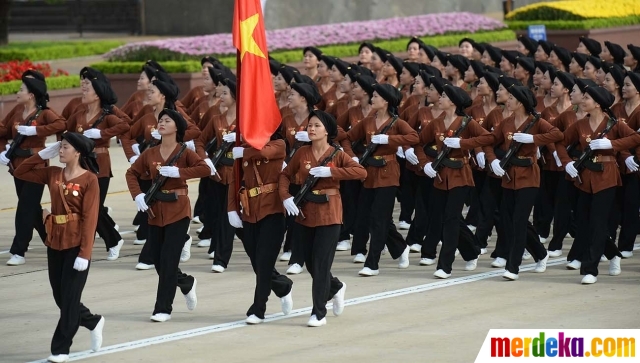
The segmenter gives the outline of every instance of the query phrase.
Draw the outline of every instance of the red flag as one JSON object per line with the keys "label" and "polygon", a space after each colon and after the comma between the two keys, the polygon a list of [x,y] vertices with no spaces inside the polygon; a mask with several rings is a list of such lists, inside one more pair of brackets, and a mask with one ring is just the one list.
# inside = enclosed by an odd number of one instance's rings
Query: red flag
{"label": "red flag", "polygon": [[233,23],[233,44],[239,50],[238,71],[241,67],[241,76],[238,80],[237,92],[239,129],[245,142],[257,149],[262,149],[279,126],[281,121],[281,116],[273,92],[273,88],[269,64],[263,15],[260,0],[235,0],[235,7]]}

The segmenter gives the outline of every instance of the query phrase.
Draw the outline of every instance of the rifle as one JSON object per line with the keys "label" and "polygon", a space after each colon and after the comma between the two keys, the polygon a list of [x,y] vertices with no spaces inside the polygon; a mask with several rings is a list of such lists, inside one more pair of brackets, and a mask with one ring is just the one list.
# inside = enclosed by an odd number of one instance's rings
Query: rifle
{"label": "rifle", "polygon": [[[226,142],[226,141],[222,143],[220,147],[214,154],[211,158],[213,165],[215,166],[219,163],[220,163],[222,159],[233,145],[235,144],[235,140],[234,142]],[[222,162],[223,165],[229,166],[233,166],[233,160],[230,164],[227,162]],[[210,143],[213,142],[215,146],[215,137]],[[209,147],[209,142],[205,148]]]}
{"label": "rifle", "polygon": [[[166,201],[164,202],[177,201],[179,197],[174,193],[169,194],[165,194],[161,193],[160,189],[166,182],[168,178],[161,175],[162,174],[157,174],[153,181],[151,186],[145,195],[145,203],[149,206],[157,200]],[[182,155],[186,148],[186,144],[182,143],[181,148],[178,153],[163,166],[173,166]],[[148,211],[152,218],[154,217],[153,213],[149,207]],[[159,197],[160,194],[163,194],[163,197]]]}
{"label": "rifle", "polygon": [[217,137],[215,137],[207,143],[204,147],[204,149],[205,153],[210,154],[214,152],[215,151],[215,147],[217,143]]}
{"label": "rifle", "polygon": [[[360,159],[359,162],[362,166],[367,166],[368,162],[367,159],[369,159],[377,149],[380,144],[370,143],[367,146]],[[383,128],[378,135],[382,135],[387,133],[391,127],[395,124],[398,119],[399,115],[394,115],[392,121]],[[383,165],[387,163],[383,160]]]}
{"label": "rifle", "polygon": [[[306,200],[307,195],[310,193],[312,188],[316,185],[320,178],[309,174],[306,179],[301,188],[294,198],[294,202],[296,206],[300,209]],[[333,145],[334,151],[326,158],[321,162],[319,166],[326,166],[340,150],[337,146]],[[319,198],[323,198],[323,200],[319,200],[319,202],[329,202],[329,196],[325,195],[318,195]],[[305,218],[301,211],[301,216],[303,219]]]}
{"label": "rifle", "polygon": [[[27,136],[22,134],[18,133],[10,145],[10,146],[5,155],[6,158],[10,160],[9,165],[8,163],[10,173],[13,174],[14,168],[11,162],[16,156],[16,153],[20,146],[24,141]],[[42,111],[42,109],[39,105],[35,114],[28,119],[26,121],[22,126],[31,126],[32,122],[38,118]]]}
{"label": "rifle", "polygon": [[[590,161],[592,158],[594,151],[587,145],[578,159],[574,164],[575,169],[579,172],[576,178],[581,185],[582,181],[579,174],[585,167],[585,162]],[[616,125],[618,121],[616,117],[607,109],[606,113],[610,116],[606,126],[596,139],[601,139]]]}
{"label": "rifle", "polygon": [[[505,170],[505,174],[504,175],[510,183],[511,179],[506,171],[508,167],[513,163],[513,159],[522,147],[522,143],[514,141],[512,141],[509,148],[506,153],[504,158],[501,159],[499,164],[502,169]],[[533,119],[522,131],[522,133],[526,133],[534,126],[536,122],[540,119],[541,115],[540,113],[536,113]]]}
{"label": "rifle", "polygon": [[[436,171],[436,175],[441,183],[443,181],[437,172],[443,165],[444,161],[450,153],[452,149],[445,145],[444,145],[442,149],[439,153],[436,158],[432,163],[432,168]],[[472,118],[471,116],[465,115],[462,121],[460,126],[451,137],[455,138],[459,137],[461,133],[465,130]]]}

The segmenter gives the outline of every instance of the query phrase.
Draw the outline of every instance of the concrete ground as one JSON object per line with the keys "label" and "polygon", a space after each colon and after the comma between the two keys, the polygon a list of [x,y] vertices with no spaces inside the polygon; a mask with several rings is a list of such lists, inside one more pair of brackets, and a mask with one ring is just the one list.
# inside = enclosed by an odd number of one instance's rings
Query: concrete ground
{"label": "concrete ground", "polygon": [[[452,278],[443,281],[432,278],[436,266],[418,266],[419,254],[411,254],[411,267],[402,271],[388,255],[382,255],[380,276],[367,278],[357,276],[360,265],[354,265],[348,252],[337,252],[332,272],[347,284],[347,307],[341,317],[334,317],[329,309],[326,327],[306,328],[311,304],[311,279],[307,272],[294,276],[294,312],[288,316],[282,316],[278,299],[273,294],[267,309],[268,321],[258,326],[246,326],[242,320],[252,301],[254,276],[240,242],[236,240],[230,267],[222,274],[212,274],[206,250],[193,246],[191,259],[180,267],[198,279],[198,308],[191,312],[187,310],[182,295],[177,292],[171,321],[164,323],[150,323],[157,282],[156,272],[134,270],[141,247],[133,245],[132,221],[135,206],[126,190],[123,174],[127,167],[118,146],[111,151],[116,164],[107,205],[113,207],[115,220],[120,225],[125,243],[118,260],[108,263],[102,239],[96,240],[89,277],[82,301],[95,313],[106,317],[103,350],[90,354],[90,334],[80,327],[72,347],[72,359],[93,362],[272,362],[371,361],[398,362],[419,361],[460,363],[474,360],[490,328],[637,328],[640,318],[637,303],[640,278],[640,259],[636,257],[622,261],[622,275],[615,277],[608,276],[608,263],[602,263],[598,284],[582,287],[578,272],[565,270],[563,257],[551,259],[546,273],[534,274],[532,260],[525,261],[519,282],[502,281],[500,269],[489,268],[491,258],[481,255],[477,271],[463,272],[464,261],[456,259]],[[0,362],[30,362],[46,358],[59,313],[51,294],[47,276],[46,249],[36,236],[32,242],[26,264],[17,268],[4,265],[13,236],[15,198],[10,174],[1,172],[0,260]],[[197,182],[190,183],[192,202],[196,198]],[[278,261],[277,268],[282,272],[286,271],[286,263]],[[191,235],[195,237],[198,224],[191,224]],[[565,255],[571,243],[567,238],[565,245]]]}

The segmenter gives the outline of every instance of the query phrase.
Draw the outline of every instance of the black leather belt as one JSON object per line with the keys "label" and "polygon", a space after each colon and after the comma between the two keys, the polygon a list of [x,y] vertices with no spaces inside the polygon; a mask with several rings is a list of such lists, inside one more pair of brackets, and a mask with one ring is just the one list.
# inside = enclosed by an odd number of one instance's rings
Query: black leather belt
{"label": "black leather belt", "polygon": [[533,161],[528,157],[520,158],[522,157],[512,157],[509,162],[511,165],[521,167],[528,167],[533,165]]}
{"label": "black leather belt", "polygon": [[33,155],[33,153],[31,149],[27,149],[17,148],[15,151],[15,157],[21,157],[25,158],[29,157]]}
{"label": "black leather belt", "polygon": [[233,166],[234,164],[234,160],[233,158],[223,157],[221,157],[219,163],[225,166]]}
{"label": "black leather belt", "polygon": [[424,151],[426,155],[433,158],[437,158],[438,153],[435,144],[431,145],[425,145],[424,147]]}
{"label": "black leather belt", "polygon": [[598,172],[602,172],[604,171],[604,167],[603,163],[595,162],[594,162],[590,159],[586,159],[583,164],[585,168],[591,171]]}
{"label": "black leather belt", "polygon": [[461,159],[456,159],[444,158],[442,162],[442,165],[449,168],[454,169],[459,169],[463,168],[465,162]]}

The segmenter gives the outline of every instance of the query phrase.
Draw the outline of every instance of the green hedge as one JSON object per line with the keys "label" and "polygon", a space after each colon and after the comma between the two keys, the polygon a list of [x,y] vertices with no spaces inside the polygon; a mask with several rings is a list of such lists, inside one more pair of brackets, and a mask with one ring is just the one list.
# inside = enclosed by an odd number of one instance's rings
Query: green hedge
{"label": "green hedge", "polygon": [[511,30],[527,30],[528,26],[534,24],[545,25],[546,29],[557,30],[586,30],[600,28],[607,28],[634,25],[640,24],[640,16],[632,16],[628,17],[599,19],[577,20],[539,20],[519,21],[517,20],[505,22]]}
{"label": "green hedge", "polygon": [[[106,74],[135,73],[141,72],[141,63],[151,58],[157,61],[170,73],[191,73],[200,71],[200,56],[187,56],[183,54],[161,50],[154,48],[147,48],[147,50],[135,53],[125,61],[117,61],[103,62],[90,65]],[[515,33],[508,29],[495,31],[471,33],[450,34],[427,37],[421,37],[426,43],[438,47],[457,46],[460,39],[468,36],[479,42],[495,42],[515,40]],[[324,46],[318,47],[324,53],[341,58],[357,56],[359,44],[355,44]],[[289,63],[300,62],[302,58],[301,50],[283,50],[270,53],[272,57],[282,63]],[[402,38],[394,40],[373,41],[376,45],[392,52],[405,52],[409,38]],[[236,68],[236,56],[223,56],[218,58],[226,67]]]}
{"label": "green hedge", "polygon": [[[71,76],[66,76],[54,77],[46,78],[46,82],[47,86],[49,92],[54,90],[65,89],[80,87],[80,78],[76,75]],[[18,80],[14,81],[0,83],[0,95],[9,95],[17,93],[21,86],[22,82],[23,81]]]}
{"label": "green hedge", "polygon": [[52,60],[104,54],[110,50],[127,43],[123,41],[111,40],[105,40],[103,41],[84,41],[62,42],[37,42],[11,43],[7,46],[0,48],[0,62],[4,62],[14,60],[24,60],[28,59],[32,61]]}

